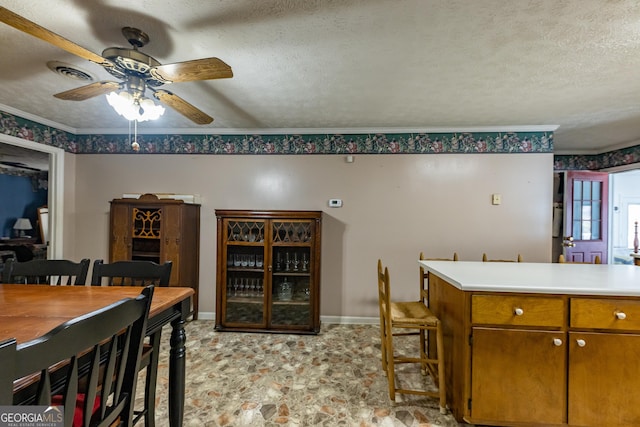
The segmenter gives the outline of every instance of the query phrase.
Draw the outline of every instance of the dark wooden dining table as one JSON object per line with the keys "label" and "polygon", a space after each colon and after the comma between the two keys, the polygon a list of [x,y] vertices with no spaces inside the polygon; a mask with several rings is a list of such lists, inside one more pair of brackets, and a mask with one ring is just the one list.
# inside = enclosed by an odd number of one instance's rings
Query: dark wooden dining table
{"label": "dark wooden dining table", "polygon": [[[124,298],[136,297],[141,291],[140,287],[103,286],[59,286],[8,284],[0,284],[0,341],[14,337],[19,344],[40,337],[62,323],[79,316],[104,307]],[[184,323],[190,312],[193,289],[185,287],[156,287],[151,305],[147,330],[149,334],[170,323],[172,328],[170,342],[168,403],[169,401],[169,422],[171,427],[181,427],[183,422],[185,387],[185,351],[186,334],[184,328]]]}

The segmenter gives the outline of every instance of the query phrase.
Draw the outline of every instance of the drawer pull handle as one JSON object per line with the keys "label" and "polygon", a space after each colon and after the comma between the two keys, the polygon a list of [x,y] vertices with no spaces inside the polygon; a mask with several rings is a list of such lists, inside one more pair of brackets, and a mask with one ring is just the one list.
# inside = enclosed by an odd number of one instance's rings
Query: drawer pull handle
{"label": "drawer pull handle", "polygon": [[560,346],[564,343],[563,342],[562,340],[558,338],[554,338],[553,340],[553,344],[556,346]]}
{"label": "drawer pull handle", "polygon": [[524,314],[524,310],[523,309],[518,307],[519,308],[515,308],[514,313],[518,316],[522,316]]}
{"label": "drawer pull handle", "polygon": [[616,312],[615,315],[618,320],[622,320],[626,319],[626,314],[623,312]]}
{"label": "drawer pull handle", "polygon": [[586,344],[585,340],[581,339],[577,339],[576,342],[579,347],[584,347]]}

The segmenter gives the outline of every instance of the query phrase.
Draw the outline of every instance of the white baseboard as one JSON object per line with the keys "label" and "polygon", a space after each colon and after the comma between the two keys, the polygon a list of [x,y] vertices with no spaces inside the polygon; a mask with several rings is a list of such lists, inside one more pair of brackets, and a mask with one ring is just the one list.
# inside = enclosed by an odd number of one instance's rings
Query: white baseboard
{"label": "white baseboard", "polygon": [[320,316],[321,323],[334,324],[379,324],[379,317],[364,317],[342,316]]}
{"label": "white baseboard", "polygon": [[[332,324],[379,324],[379,317],[364,317],[342,316],[320,316],[321,323]],[[198,320],[215,320],[215,312],[198,312]]]}
{"label": "white baseboard", "polygon": [[214,320],[215,318],[215,312],[198,312],[198,320]]}

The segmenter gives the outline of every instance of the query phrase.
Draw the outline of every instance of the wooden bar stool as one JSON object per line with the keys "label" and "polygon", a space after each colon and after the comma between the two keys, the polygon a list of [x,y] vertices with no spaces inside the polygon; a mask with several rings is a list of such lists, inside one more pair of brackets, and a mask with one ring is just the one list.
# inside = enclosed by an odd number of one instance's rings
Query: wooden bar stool
{"label": "wooden bar stool", "polygon": [[485,262],[523,262],[523,257],[519,254],[518,253],[516,260],[508,259],[490,259],[488,258],[486,253],[483,253],[483,257],[482,261]]}
{"label": "wooden bar stool", "polygon": [[[421,265],[419,268],[419,290],[421,301],[429,308],[429,272],[424,269]],[[429,258],[425,257],[423,252],[420,252],[419,256],[419,260],[424,261],[457,261],[459,260],[457,252],[454,252],[452,258]],[[434,337],[433,338],[427,329],[426,334],[426,339],[424,342],[427,347],[423,350],[427,355],[429,346],[433,346],[430,348],[435,348],[436,344],[433,343]],[[433,378],[437,378],[437,373],[433,372],[432,365],[424,365],[421,370],[422,374],[426,375],[427,369]]]}
{"label": "wooden bar stool", "polygon": [[[420,266],[419,271],[419,290],[421,298],[425,305],[429,307],[429,294],[428,277],[429,273],[423,268],[425,267]],[[458,255],[455,251],[452,258],[426,258],[421,251],[419,255],[419,260],[424,261],[424,260],[433,261],[458,261]]]}
{"label": "wooden bar stool", "polygon": [[[378,289],[380,316],[381,346],[381,354],[382,366],[387,376],[390,400],[395,401],[395,393],[420,395],[439,398],[440,412],[446,414],[446,393],[444,363],[444,352],[442,328],[440,320],[434,315],[422,301],[399,302],[391,301],[390,290],[390,284],[388,268],[383,269],[381,260],[378,260]],[[395,364],[413,363],[428,367],[428,371],[432,374],[432,378],[438,389],[437,391],[409,389],[396,386],[395,371]],[[394,349],[394,337],[416,335],[420,338],[419,357],[412,357],[397,353]],[[436,336],[436,358],[430,358],[426,351],[426,331],[433,331]],[[402,331],[393,333],[393,329]]]}
{"label": "wooden bar stool", "polygon": [[593,260],[592,262],[567,261],[563,254],[559,255],[558,263],[569,263],[588,264],[601,264],[601,260],[600,256],[596,255]]}

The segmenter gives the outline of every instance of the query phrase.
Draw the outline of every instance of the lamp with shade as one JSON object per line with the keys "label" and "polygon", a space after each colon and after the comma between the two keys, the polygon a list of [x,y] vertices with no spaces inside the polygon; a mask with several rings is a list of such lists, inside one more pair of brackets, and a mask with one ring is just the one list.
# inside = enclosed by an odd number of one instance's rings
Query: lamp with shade
{"label": "lamp with shade", "polygon": [[29,219],[27,218],[18,218],[15,223],[13,227],[13,229],[17,231],[19,233],[19,237],[26,237],[25,231],[33,229],[33,228]]}

